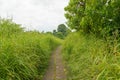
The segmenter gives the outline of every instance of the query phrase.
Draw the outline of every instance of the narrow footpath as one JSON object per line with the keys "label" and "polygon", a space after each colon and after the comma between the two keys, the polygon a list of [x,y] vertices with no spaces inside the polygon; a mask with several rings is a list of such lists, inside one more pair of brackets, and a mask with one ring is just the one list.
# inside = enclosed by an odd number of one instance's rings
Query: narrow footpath
{"label": "narrow footpath", "polygon": [[65,70],[62,58],[61,49],[62,49],[60,45],[52,54],[51,57],[49,64],[48,70],[47,70],[45,75],[43,79],[44,80],[66,80],[66,77]]}

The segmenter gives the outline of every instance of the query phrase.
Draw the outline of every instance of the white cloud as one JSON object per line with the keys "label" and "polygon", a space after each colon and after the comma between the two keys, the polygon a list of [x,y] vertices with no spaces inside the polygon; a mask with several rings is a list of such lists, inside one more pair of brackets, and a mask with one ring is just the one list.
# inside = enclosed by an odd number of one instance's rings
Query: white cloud
{"label": "white cloud", "polygon": [[64,8],[67,4],[69,0],[0,0],[0,15],[1,17],[5,17],[12,16],[14,21],[19,24],[23,24],[21,25],[26,26],[27,29],[36,29],[41,31],[45,30],[46,31],[50,31],[57,28],[57,24],[58,25],[65,22],[66,20],[64,16]]}

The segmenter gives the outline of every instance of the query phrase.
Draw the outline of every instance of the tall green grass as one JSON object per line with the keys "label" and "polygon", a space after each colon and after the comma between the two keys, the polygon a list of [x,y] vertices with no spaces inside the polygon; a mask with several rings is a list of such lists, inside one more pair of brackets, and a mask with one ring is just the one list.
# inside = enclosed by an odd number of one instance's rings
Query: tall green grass
{"label": "tall green grass", "polygon": [[[111,45],[106,41],[102,39],[96,38],[95,36],[91,35],[84,35],[80,33],[71,33],[66,39],[63,45],[63,55],[66,62],[68,73],[68,79],[66,80],[119,80],[120,78],[120,52],[112,53],[114,47]],[[118,50],[120,49],[119,47]],[[117,44],[119,44],[118,42]]]}
{"label": "tall green grass", "polygon": [[17,24],[11,21],[12,20],[1,19],[0,22],[0,80],[41,80],[46,69],[48,65],[48,61],[51,53],[54,48],[60,44],[60,40],[51,35],[45,34],[40,34],[42,33],[32,31],[26,32]]}

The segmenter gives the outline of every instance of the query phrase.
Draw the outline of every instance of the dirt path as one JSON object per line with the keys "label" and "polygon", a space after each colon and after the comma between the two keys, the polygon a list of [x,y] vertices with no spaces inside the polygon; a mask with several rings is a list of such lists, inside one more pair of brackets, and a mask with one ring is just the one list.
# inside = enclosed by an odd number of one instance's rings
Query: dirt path
{"label": "dirt path", "polygon": [[55,50],[51,56],[51,58],[48,69],[43,79],[44,80],[66,80],[66,76],[64,66],[62,59],[61,52],[61,46],[59,47]]}

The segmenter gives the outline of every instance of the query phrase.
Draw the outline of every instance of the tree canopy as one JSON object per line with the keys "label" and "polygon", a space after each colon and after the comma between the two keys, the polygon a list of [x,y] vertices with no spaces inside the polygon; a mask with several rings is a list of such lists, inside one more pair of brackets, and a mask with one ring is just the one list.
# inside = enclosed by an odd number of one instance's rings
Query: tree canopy
{"label": "tree canopy", "polygon": [[66,10],[65,17],[66,17],[68,21],[67,22],[68,26],[72,29],[76,29],[77,31],[81,30],[85,33],[93,33],[97,35],[103,35],[101,36],[109,34],[110,32],[114,32],[115,30],[119,30],[120,26],[120,14],[119,16],[120,10],[120,0],[70,0],[69,5],[65,7],[65,12]]}

